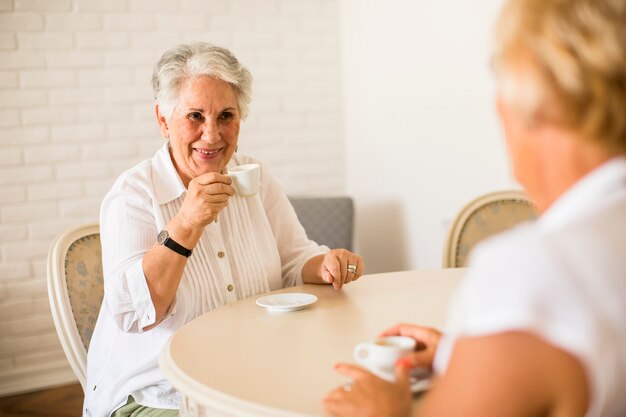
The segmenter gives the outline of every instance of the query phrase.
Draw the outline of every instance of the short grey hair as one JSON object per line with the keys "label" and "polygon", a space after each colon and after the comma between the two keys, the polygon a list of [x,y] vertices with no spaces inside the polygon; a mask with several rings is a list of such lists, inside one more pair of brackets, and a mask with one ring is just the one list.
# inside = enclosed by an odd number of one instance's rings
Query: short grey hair
{"label": "short grey hair", "polygon": [[237,97],[238,109],[243,120],[247,115],[252,92],[252,77],[250,73],[229,50],[204,42],[197,42],[186,44],[181,44],[166,51],[161,57],[153,69],[152,82],[154,97],[159,105],[161,114],[169,119],[178,101],[181,86],[186,80],[199,76],[210,76],[227,82],[234,88]]}

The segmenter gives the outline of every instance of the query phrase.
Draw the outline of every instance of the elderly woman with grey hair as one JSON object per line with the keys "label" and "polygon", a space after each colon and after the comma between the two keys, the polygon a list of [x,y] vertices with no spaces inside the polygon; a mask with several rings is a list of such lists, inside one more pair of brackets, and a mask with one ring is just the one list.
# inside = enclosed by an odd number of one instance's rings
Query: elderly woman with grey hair
{"label": "elderly woman with grey hair", "polygon": [[[469,270],[452,300],[446,334],[431,328],[402,324],[385,331],[383,335],[405,335],[417,340],[419,349],[396,363],[397,382],[383,381],[364,369],[348,364],[338,364],[337,370],[353,379],[350,384],[332,390],[323,402],[329,412],[337,416],[403,417],[418,411],[418,416],[511,417],[626,417],[626,2],[622,0],[508,0],[499,20],[495,66],[500,83],[497,103],[515,176],[536,203],[541,217],[482,243],[473,253]],[[410,368],[433,368],[438,377],[419,409],[411,411]]]}
{"label": "elderly woman with grey hair", "polygon": [[247,198],[235,192],[231,178],[224,172],[238,165],[256,163],[253,159],[236,153],[240,124],[247,114],[251,95],[251,75],[228,50],[203,43],[179,45],[164,54],[154,68],[153,85],[156,100],[155,111],[161,133],[168,141],[154,156],[122,174],[103,200],[100,219],[105,295],[88,353],[88,370],[84,414],[91,417],[126,416],[177,416],[181,398],[158,368],[158,354],[174,332],[199,315],[237,300],[265,292],[304,283],[332,284],[337,289],[361,276],[365,267],[360,257],[344,249],[329,249],[309,240],[284,192],[266,167],[262,165],[259,192]]}

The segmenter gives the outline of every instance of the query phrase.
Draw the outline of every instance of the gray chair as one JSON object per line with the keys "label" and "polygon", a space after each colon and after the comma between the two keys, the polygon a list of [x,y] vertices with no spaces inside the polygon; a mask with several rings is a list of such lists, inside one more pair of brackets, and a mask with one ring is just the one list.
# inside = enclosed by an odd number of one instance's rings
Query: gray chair
{"label": "gray chair", "polygon": [[320,244],[324,244],[332,249],[337,248],[344,248],[351,251],[353,250],[353,235],[354,207],[353,200],[349,197],[305,197],[289,196],[289,200],[293,206],[296,213],[309,238]]}

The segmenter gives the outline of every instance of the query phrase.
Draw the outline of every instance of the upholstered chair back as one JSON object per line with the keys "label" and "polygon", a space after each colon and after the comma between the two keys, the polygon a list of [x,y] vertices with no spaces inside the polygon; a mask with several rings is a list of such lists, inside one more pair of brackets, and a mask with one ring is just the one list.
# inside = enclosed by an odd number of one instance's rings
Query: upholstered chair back
{"label": "upholstered chair back", "polygon": [[85,236],[73,243],[67,252],[65,264],[66,280],[70,302],[77,328],[84,346],[88,350],[90,342],[103,298],[104,292],[102,265],[102,254],[99,233]]}
{"label": "upholstered chair back", "polygon": [[48,291],[55,326],[64,351],[73,370],[84,388],[86,373],[86,363],[87,353],[102,301],[104,289],[100,237],[98,224],[73,228],[57,237],[51,247],[48,259]]}
{"label": "upholstered chair back", "polygon": [[488,237],[506,230],[522,222],[536,220],[536,209],[534,205],[522,191],[502,191],[484,195],[479,197],[468,204],[460,211],[451,224],[444,250],[443,266],[448,268],[463,267],[467,266],[471,251],[479,242]]}
{"label": "upholstered chair back", "polygon": [[332,249],[337,248],[343,248],[353,251],[353,237],[354,209],[353,200],[348,197],[300,197],[290,196],[289,199],[294,208],[300,222],[304,228],[309,238],[320,244],[324,244]]}

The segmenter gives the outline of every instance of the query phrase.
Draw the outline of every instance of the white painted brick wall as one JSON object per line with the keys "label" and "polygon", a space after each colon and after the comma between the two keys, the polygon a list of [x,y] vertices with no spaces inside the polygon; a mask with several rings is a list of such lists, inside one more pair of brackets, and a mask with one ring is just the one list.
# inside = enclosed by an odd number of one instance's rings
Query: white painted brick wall
{"label": "white painted brick wall", "polygon": [[15,0],[15,10],[31,12],[32,11],[70,11],[72,8],[72,0]]}
{"label": "white painted brick wall", "polygon": [[[17,126],[19,125],[20,117],[19,112],[15,110],[0,110],[0,127],[4,127]],[[2,59],[0,56],[0,60]]]}
{"label": "white painted brick wall", "polygon": [[22,145],[36,143],[43,143],[47,142],[49,137],[47,128],[32,128],[18,127],[20,128],[7,129],[3,129],[0,138],[3,138],[0,142],[2,146],[14,144],[17,145]]}
{"label": "white painted brick wall", "polygon": [[28,200],[35,202],[45,200],[52,200],[57,201],[60,199],[71,197],[80,197],[83,193],[83,185],[79,182],[65,182],[60,184],[56,181],[49,182],[42,182],[27,186],[27,192]]}
{"label": "white painted brick wall", "polygon": [[14,224],[9,223],[5,224],[0,224],[0,242],[12,242],[16,240],[21,240],[27,238],[26,227],[22,224]]}
{"label": "white painted brick wall", "polygon": [[70,227],[97,219],[100,201],[118,174],[153,154],[162,143],[154,117],[150,78],[153,65],[164,50],[180,42],[203,40],[230,48],[248,66],[254,77],[254,95],[249,119],[243,123],[239,151],[265,160],[288,192],[295,194],[335,194],[345,190],[344,152],[340,111],[339,20],[337,0],[0,0],[0,395],[56,382],[49,374],[67,368],[50,316],[45,283],[47,251],[53,237]]}
{"label": "white painted brick wall", "polygon": [[3,281],[8,280],[19,278],[26,278],[30,277],[31,271],[31,265],[27,262],[19,262],[15,260],[4,262],[0,266],[0,270],[1,276]]}
{"label": "white painted brick wall", "polygon": [[46,87],[57,87],[72,86],[76,84],[76,75],[74,71],[62,70],[34,70],[32,71],[21,71],[19,75],[19,84],[22,88],[21,92],[25,92],[27,88]]}
{"label": "white painted brick wall", "polygon": [[70,31],[77,30],[102,29],[102,19],[100,15],[96,13],[89,14],[89,13],[72,14],[66,13],[51,13],[46,15],[45,16],[45,26],[46,30],[72,30]]}
{"label": "white painted brick wall", "polygon": [[26,190],[21,186],[0,186],[0,200],[4,204],[19,202],[25,201]]}
{"label": "white painted brick wall", "polygon": [[17,87],[19,83],[18,79],[18,75],[16,72],[2,71],[4,72],[0,72],[0,88],[4,88]]}

